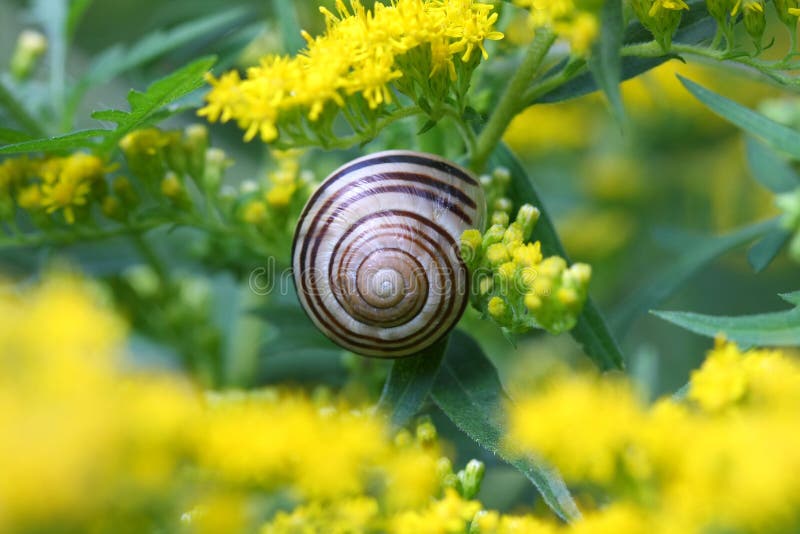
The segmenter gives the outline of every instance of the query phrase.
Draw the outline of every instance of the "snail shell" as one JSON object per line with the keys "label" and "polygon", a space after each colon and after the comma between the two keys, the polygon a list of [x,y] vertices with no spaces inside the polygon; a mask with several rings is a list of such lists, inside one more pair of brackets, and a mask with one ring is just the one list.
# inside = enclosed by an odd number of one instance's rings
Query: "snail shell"
{"label": "snail shell", "polygon": [[460,236],[467,228],[481,228],[485,211],[485,199],[479,182],[463,168],[434,155],[404,151],[385,151],[351,161],[325,179],[307,203],[298,222],[293,244],[293,274],[299,298],[309,317],[324,334],[344,348],[364,355],[390,358],[411,355],[431,345],[451,330],[464,312],[468,299],[468,272],[459,253]]}

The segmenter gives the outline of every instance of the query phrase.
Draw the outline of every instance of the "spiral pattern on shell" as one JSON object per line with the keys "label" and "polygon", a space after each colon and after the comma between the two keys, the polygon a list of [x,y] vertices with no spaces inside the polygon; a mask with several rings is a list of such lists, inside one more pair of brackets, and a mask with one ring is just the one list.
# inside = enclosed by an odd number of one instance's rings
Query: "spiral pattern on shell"
{"label": "spiral pattern on shell", "polygon": [[317,327],[340,346],[363,355],[383,357],[400,357],[413,354],[431,345],[451,330],[463,313],[468,301],[468,273],[459,253],[460,237],[464,230],[481,226],[485,210],[485,202],[480,183],[465,170],[437,156],[407,151],[386,151],[360,158],[346,164],[327,177],[309,200],[298,222],[292,252],[295,285],[302,305]]}

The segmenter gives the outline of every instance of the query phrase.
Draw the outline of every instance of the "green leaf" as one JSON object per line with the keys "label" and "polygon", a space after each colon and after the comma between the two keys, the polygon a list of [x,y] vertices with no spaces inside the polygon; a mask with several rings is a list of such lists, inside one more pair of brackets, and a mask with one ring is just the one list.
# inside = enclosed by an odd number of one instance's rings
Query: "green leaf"
{"label": "green leaf", "polygon": [[25,141],[0,147],[0,154],[14,154],[36,152],[53,152],[73,150],[81,148],[95,148],[97,145],[97,139],[108,135],[112,131],[100,129],[90,129],[86,130],[81,130],[63,135],[39,139]]}
{"label": "green leaf", "polygon": [[378,408],[391,414],[392,424],[397,427],[405,425],[410,419],[416,415],[431,391],[442,361],[448,342],[449,337],[445,337],[438,341],[428,348],[413,356],[396,360],[393,364],[386,381],[378,404]]}
{"label": "green leaf", "polygon": [[588,65],[598,87],[602,89],[608,100],[615,120],[621,125],[624,120],[624,111],[620,87],[622,72],[622,63],[621,50],[623,39],[623,23],[622,4],[621,0],[606,0],[601,10],[600,17],[600,35],[589,59]]}
{"label": "green leaf", "polygon": [[[568,256],[558,237],[553,223],[540,197],[525,170],[506,144],[500,144],[492,156],[492,165],[506,167],[511,172],[512,180],[509,193],[518,206],[528,202],[538,208],[541,214],[532,237],[541,242],[543,253],[548,256],[557,255],[569,260]],[[588,356],[592,358],[601,369],[622,369],[624,360],[623,355],[606,322],[590,297],[586,303],[575,328],[569,333],[581,345]]]}
{"label": "green leaf", "polygon": [[624,334],[636,318],[657,306],[668,298],[692,276],[704,267],[725,253],[737,247],[742,246],[766,234],[778,226],[777,218],[745,227],[725,235],[700,239],[687,248],[675,261],[656,271],[629,297],[623,301],[611,318],[619,336]]}
{"label": "green leaf", "polygon": [[290,0],[273,0],[273,8],[275,12],[276,19],[279,23],[284,52],[288,54],[294,54],[304,48],[306,44],[301,35],[301,30],[297,16],[296,3]]}
{"label": "green leaf", "polygon": [[746,141],[748,161],[751,170],[754,176],[764,187],[777,194],[785,193],[793,191],[800,185],[800,177],[788,163],[776,152],[758,140],[748,137]]}
{"label": "green leaf", "polygon": [[782,228],[778,228],[766,234],[763,238],[751,247],[748,253],[748,261],[756,273],[763,271],[777,256],[792,236],[792,232]]}
{"label": "green leaf", "polygon": [[111,150],[126,134],[147,123],[166,106],[185,96],[204,85],[204,76],[215,63],[215,57],[204,57],[189,64],[169,75],[151,84],[144,93],[133,90],[128,94],[128,100],[131,108],[130,112],[122,112],[115,110],[107,110],[103,112],[96,112],[93,116],[107,119],[117,123],[117,127],[108,137],[103,148]]}
{"label": "green leaf", "polygon": [[771,120],[764,116],[705,88],[679,75],[679,79],[688,91],[715,113],[745,131],[761,139],[774,148],[800,160],[800,133],[784,125]]}
{"label": "green leaf", "polygon": [[713,316],[688,312],[654,311],[653,313],[659,317],[693,332],[710,337],[714,337],[721,334],[727,339],[743,345],[758,346],[800,346],[800,291],[784,294],[780,297],[796,307],[785,311],[743,316]]}
{"label": "green leaf", "polygon": [[552,468],[531,457],[523,457],[511,452],[503,441],[507,434],[503,417],[503,408],[509,401],[494,367],[478,345],[471,337],[457,330],[453,334],[443,362],[433,387],[432,394],[435,402],[456,425],[481,446],[520,470],[536,487],[549,507],[562,518],[569,521],[580,518],[580,512],[560,475]]}
{"label": "green leaf", "polygon": [[39,123],[31,114],[27,108],[19,101],[0,78],[0,109],[4,109],[13,120],[17,123],[19,127],[24,128],[25,132],[31,135],[39,137],[44,135],[44,130]]}

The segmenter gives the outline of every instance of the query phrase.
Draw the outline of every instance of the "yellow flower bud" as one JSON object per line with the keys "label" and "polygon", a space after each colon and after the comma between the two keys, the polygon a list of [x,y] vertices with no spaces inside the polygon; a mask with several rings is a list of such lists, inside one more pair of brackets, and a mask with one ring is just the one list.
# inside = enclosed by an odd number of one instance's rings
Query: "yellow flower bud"
{"label": "yellow flower bud", "polygon": [[494,225],[508,226],[509,222],[509,217],[507,213],[502,211],[495,211],[492,215],[491,219],[491,223]]}
{"label": "yellow flower bud", "polygon": [[573,305],[578,302],[578,294],[572,289],[563,287],[558,290],[557,294],[557,298],[560,303],[568,307]]}
{"label": "yellow flower bud", "polygon": [[541,243],[537,241],[537,242],[524,245],[516,248],[513,254],[514,261],[523,266],[527,267],[531,267],[538,264],[542,261]]}
{"label": "yellow flower bud", "polygon": [[488,313],[497,322],[502,324],[508,321],[511,316],[511,312],[505,301],[500,297],[494,296],[488,303]]}
{"label": "yellow flower bud", "polygon": [[163,179],[161,183],[161,191],[163,195],[171,199],[176,199],[180,197],[184,191],[183,185],[175,173],[169,172]]}
{"label": "yellow flower bud", "polygon": [[497,273],[503,283],[509,283],[514,280],[516,274],[517,268],[516,264],[513,262],[507,262],[500,265],[497,269]]}
{"label": "yellow flower bud", "polygon": [[266,204],[263,201],[255,200],[248,203],[244,208],[242,212],[242,220],[249,224],[260,224],[266,220],[268,212]]}
{"label": "yellow flower bud", "polygon": [[460,253],[462,258],[470,269],[473,269],[477,264],[480,255],[482,242],[482,236],[479,230],[475,229],[465,230],[461,237],[460,246]]}
{"label": "yellow flower bud", "polygon": [[560,277],[567,266],[566,261],[562,258],[558,256],[553,256],[547,258],[542,261],[539,267],[541,275],[545,277],[552,278]]}
{"label": "yellow flower bud", "polygon": [[525,295],[524,302],[525,306],[529,311],[534,312],[540,309],[542,305],[541,297],[537,296],[535,292],[530,292]]}
{"label": "yellow flower bud", "polygon": [[510,257],[508,249],[503,243],[497,243],[488,247],[486,251],[486,257],[491,265],[496,266],[508,261]]}
{"label": "yellow flower bud", "polygon": [[553,283],[551,279],[543,277],[538,277],[532,285],[533,292],[540,296],[546,296],[550,295],[553,287]]}
{"label": "yellow flower bud", "polygon": [[504,233],[503,242],[507,245],[520,245],[523,243],[524,239],[523,231],[522,227],[516,224],[512,224]]}

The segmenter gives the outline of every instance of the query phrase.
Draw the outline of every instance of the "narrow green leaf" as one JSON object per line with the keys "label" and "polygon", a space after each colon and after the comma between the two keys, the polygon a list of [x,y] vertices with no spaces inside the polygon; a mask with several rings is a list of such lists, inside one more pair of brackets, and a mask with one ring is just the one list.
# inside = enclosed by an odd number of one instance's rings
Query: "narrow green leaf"
{"label": "narrow green leaf", "polygon": [[654,311],[655,315],[674,324],[691,331],[709,337],[714,337],[721,334],[727,339],[744,345],[759,346],[800,346],[800,292],[784,294],[782,298],[797,307],[785,311],[743,316],[718,316],[706,315],[688,312]]}
{"label": "narrow green leaf", "polygon": [[777,194],[790,192],[800,186],[800,177],[788,163],[777,153],[763,143],[751,137],[747,137],[746,143],[749,166],[755,178],[765,187]]}
{"label": "narrow green leaf", "polygon": [[450,343],[432,390],[434,401],[457,426],[480,445],[521,471],[536,487],[549,507],[563,519],[570,521],[580,518],[580,512],[563,480],[555,470],[531,457],[522,457],[511,452],[504,442],[506,434],[503,412],[504,407],[509,401],[493,365],[472,338],[457,330],[452,334]]}
{"label": "narrow green leaf", "polygon": [[688,91],[715,113],[745,131],[763,140],[772,147],[793,157],[800,159],[800,133],[786,126],[771,120],[766,117],[735,102],[711,91],[690,80],[678,75],[679,79]]}
{"label": "narrow green leaf", "polygon": [[795,292],[779,294],[782,299],[789,303],[800,307],[800,291],[795,291]]}
{"label": "narrow green leaf", "polygon": [[[558,255],[570,260],[556,232],[555,227],[544,205],[533,184],[521,164],[506,145],[501,144],[492,156],[492,163],[496,166],[505,166],[511,173],[512,181],[509,193],[518,206],[524,203],[531,203],[540,210],[541,215],[534,232],[533,237],[541,242],[544,255]],[[589,298],[575,328],[570,333],[575,340],[581,344],[586,354],[592,358],[601,369],[622,369],[624,360],[623,355],[606,322],[591,298]]]}
{"label": "narrow green leaf", "polygon": [[706,239],[698,239],[673,262],[657,270],[614,311],[611,319],[617,333],[622,336],[637,318],[667,299],[693,275],[725,253],[737,247],[742,246],[766,234],[778,226],[777,218],[745,227],[731,233]]}
{"label": "narrow green leaf", "polygon": [[34,138],[26,133],[11,129],[5,128],[0,128],[0,143],[10,144],[11,143],[18,143],[31,140]]}
{"label": "narrow green leaf", "polygon": [[273,0],[273,7],[276,15],[276,19],[279,23],[284,52],[288,54],[294,54],[304,48],[306,43],[301,35],[301,30],[297,15],[296,2],[289,0]]}
{"label": "narrow green leaf", "polygon": [[378,408],[391,414],[392,424],[397,427],[405,425],[410,419],[416,415],[431,391],[446,349],[449,337],[445,337],[420,353],[411,357],[399,359],[394,362],[384,385]]}
{"label": "narrow green leaf", "polygon": [[768,233],[749,249],[748,254],[748,261],[756,273],[763,271],[777,256],[792,236],[791,232],[782,228],[778,228]]}
{"label": "narrow green leaf", "polygon": [[131,108],[130,112],[122,112],[111,110],[94,113],[95,117],[99,116],[117,122],[118,126],[107,138],[104,149],[108,150],[116,146],[117,142],[128,133],[145,124],[165,107],[204,85],[204,76],[215,62],[215,57],[204,57],[189,64],[167,76],[151,84],[144,93],[132,90],[127,97]]}
{"label": "narrow green leaf", "polygon": [[588,65],[597,85],[606,95],[614,117],[618,124],[622,124],[624,120],[624,111],[620,87],[622,72],[622,64],[621,49],[623,41],[623,17],[621,0],[606,0],[601,10],[600,17],[600,35],[589,59]]}
{"label": "narrow green leaf", "polygon": [[91,113],[91,118],[100,121],[104,121],[117,123],[121,123],[125,121],[129,113],[124,111],[118,110],[102,110]]}
{"label": "narrow green leaf", "polygon": [[17,123],[19,127],[24,128],[27,134],[39,137],[44,135],[44,130],[28,110],[13,94],[0,78],[0,108],[5,109],[9,116]]}
{"label": "narrow green leaf", "polygon": [[0,154],[12,154],[36,152],[53,152],[97,147],[96,140],[109,134],[111,130],[95,129],[82,130],[63,135],[46,138],[25,141],[0,147]]}

